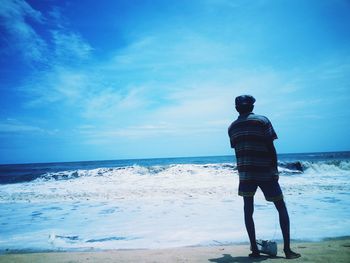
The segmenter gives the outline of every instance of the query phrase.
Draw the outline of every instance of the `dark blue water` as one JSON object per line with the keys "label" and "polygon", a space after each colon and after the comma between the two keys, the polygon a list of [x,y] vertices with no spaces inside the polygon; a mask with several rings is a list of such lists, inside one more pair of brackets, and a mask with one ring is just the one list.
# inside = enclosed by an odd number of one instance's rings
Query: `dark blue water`
{"label": "dark blue water", "polygon": [[[216,156],[194,157],[163,158],[141,159],[110,160],[102,161],[65,162],[51,163],[14,164],[0,165],[0,184],[7,184],[31,181],[48,173],[54,173],[68,171],[83,170],[87,170],[99,168],[108,168],[127,167],[135,165],[148,167],[155,166],[165,166],[175,164],[214,164],[218,163],[229,164],[235,164],[235,157],[232,155],[228,156]],[[303,162],[331,162],[335,164],[343,160],[350,160],[350,151],[344,152],[334,152],[314,153],[280,154],[278,155],[279,165],[285,168],[303,171]]]}

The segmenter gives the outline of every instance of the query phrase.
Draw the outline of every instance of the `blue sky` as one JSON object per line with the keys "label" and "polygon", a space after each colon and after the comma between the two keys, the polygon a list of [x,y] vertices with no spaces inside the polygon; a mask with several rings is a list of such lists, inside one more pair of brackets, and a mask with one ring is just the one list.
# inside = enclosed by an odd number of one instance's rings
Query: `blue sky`
{"label": "blue sky", "polygon": [[251,94],[257,98],[255,113],[266,115],[272,122],[279,137],[275,146],[280,153],[350,150],[350,85],[350,2],[345,0],[319,1],[238,1],[220,0],[134,1],[130,0],[78,1],[49,0],[45,1],[2,0],[0,6],[0,104],[0,163],[13,163],[188,156],[221,155],[232,154],[227,135],[227,127],[237,116],[233,105],[236,95]]}

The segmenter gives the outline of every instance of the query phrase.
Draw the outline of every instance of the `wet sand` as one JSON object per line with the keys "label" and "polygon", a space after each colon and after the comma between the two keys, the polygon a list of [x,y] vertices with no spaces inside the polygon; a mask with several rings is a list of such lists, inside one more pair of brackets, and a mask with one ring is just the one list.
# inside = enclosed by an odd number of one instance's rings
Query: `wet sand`
{"label": "wet sand", "polygon": [[[278,244],[278,254],[276,258],[271,258],[264,256],[256,259],[252,259],[247,256],[249,252],[249,245],[243,245],[218,246],[206,247],[189,247],[165,249],[129,250],[114,250],[99,252],[63,252],[33,253],[5,254],[0,255],[0,262],[32,262],[41,263],[76,262],[162,262],[170,263],[175,262],[215,262],[219,263],[238,262],[271,262],[275,263],[282,262],[286,262],[282,249],[282,244]],[[293,243],[292,249],[302,254],[301,258],[292,260],[295,262],[335,262],[339,263],[342,262],[346,263],[350,262],[350,237],[345,238],[334,239],[318,242],[303,242]]]}

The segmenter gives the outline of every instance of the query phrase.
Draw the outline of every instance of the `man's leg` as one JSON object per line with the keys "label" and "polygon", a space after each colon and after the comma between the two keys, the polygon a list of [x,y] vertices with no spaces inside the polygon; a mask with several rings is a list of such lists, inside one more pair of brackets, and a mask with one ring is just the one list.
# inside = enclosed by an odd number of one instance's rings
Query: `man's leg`
{"label": "man's leg", "polygon": [[284,249],[286,250],[290,250],[290,224],[288,212],[285,203],[283,199],[275,202],[274,201],[275,206],[278,211],[279,215],[279,219],[280,225],[281,228],[284,241]]}
{"label": "man's leg", "polygon": [[255,227],[253,218],[254,206],[254,197],[252,196],[250,197],[244,197],[244,208],[245,224],[246,228],[249,238],[251,246],[252,254],[248,255],[254,257],[260,256],[259,255],[259,253],[258,248],[256,242]]}
{"label": "man's leg", "polygon": [[286,258],[291,259],[300,257],[300,254],[293,252],[290,247],[290,224],[288,212],[285,203],[283,199],[274,202],[275,206],[278,211],[279,215],[279,219],[280,225],[281,228],[284,241],[284,250],[286,257]]}

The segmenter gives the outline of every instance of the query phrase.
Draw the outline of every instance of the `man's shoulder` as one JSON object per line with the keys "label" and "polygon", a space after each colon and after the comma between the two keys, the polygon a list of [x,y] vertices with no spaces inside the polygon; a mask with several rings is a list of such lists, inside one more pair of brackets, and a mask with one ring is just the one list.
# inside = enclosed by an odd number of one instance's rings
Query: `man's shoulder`
{"label": "man's shoulder", "polygon": [[250,114],[248,117],[248,119],[252,120],[256,120],[264,123],[270,123],[270,120],[265,116],[256,114],[252,113],[254,114]]}
{"label": "man's shoulder", "polygon": [[230,133],[230,132],[233,128],[235,124],[235,122],[238,120],[236,120],[232,122],[228,128],[228,132]]}
{"label": "man's shoulder", "polygon": [[229,131],[235,128],[239,128],[244,125],[248,122],[260,123],[264,125],[270,123],[269,119],[265,116],[256,114],[254,113],[250,113],[249,115],[243,116],[239,116],[236,120],[232,122],[228,129]]}
{"label": "man's shoulder", "polygon": [[231,130],[235,125],[236,127],[236,124],[241,122],[245,120],[242,120],[242,119],[238,117],[238,118],[231,123],[228,129],[229,130]]}

